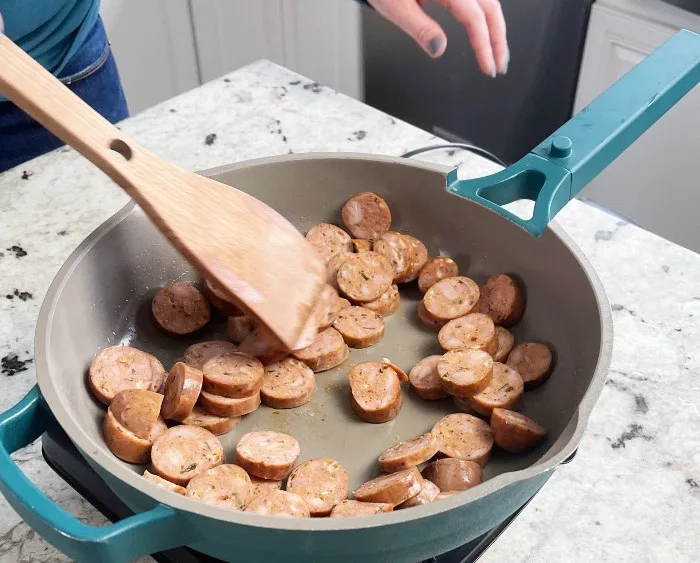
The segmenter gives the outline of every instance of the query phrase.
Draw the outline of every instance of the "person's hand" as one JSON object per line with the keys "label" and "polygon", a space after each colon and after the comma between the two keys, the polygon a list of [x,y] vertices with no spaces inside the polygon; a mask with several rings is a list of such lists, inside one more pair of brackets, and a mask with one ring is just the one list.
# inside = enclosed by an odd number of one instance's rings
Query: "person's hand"
{"label": "person's hand", "polygon": [[[440,4],[449,9],[455,19],[465,27],[481,71],[488,76],[495,77],[498,72],[506,74],[509,61],[509,52],[506,35],[506,26],[499,0],[435,0]],[[409,35],[432,57],[440,57],[448,46],[446,34],[436,21],[429,17],[421,8],[428,0],[368,0],[374,9]]]}

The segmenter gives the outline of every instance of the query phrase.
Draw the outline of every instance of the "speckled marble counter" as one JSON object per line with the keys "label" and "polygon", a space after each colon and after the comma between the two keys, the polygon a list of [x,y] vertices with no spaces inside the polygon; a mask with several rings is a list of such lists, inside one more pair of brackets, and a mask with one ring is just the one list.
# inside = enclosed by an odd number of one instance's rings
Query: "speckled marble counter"
{"label": "speckled marble counter", "polygon": [[[561,468],[483,558],[484,563],[511,561],[611,561],[618,562],[697,561],[700,550],[700,300],[700,256],[578,201],[571,203],[557,219],[589,257],[603,281],[613,309],[616,338],[611,372],[574,462]],[[258,62],[123,122],[122,130],[151,150],[193,171],[266,155],[314,151],[354,151],[393,155],[434,142],[434,137],[270,63]],[[0,176],[0,412],[12,406],[34,385],[33,334],[40,304],[54,274],[79,242],[127,201],[125,194],[73,151],[63,148]],[[29,529],[0,497],[0,563],[67,560]],[[26,474],[58,503],[89,523],[100,524],[105,520],[46,466],[37,442],[13,456]],[[495,170],[492,164],[465,152],[424,154],[423,159],[461,166],[462,176],[480,176]]]}

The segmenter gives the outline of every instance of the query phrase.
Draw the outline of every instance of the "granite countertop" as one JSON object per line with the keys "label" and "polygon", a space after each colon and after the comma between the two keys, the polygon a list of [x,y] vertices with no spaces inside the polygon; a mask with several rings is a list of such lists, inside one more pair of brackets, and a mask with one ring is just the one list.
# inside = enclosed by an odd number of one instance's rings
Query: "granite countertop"
{"label": "granite countertop", "polygon": [[[700,346],[700,256],[577,200],[558,215],[558,221],[576,241],[597,269],[612,304],[615,327],[615,344],[610,374],[573,463],[562,467],[483,557],[484,563],[511,561],[675,561],[696,561],[700,546]],[[268,62],[258,62],[151,109],[120,124],[124,131],[149,149],[189,169],[196,170],[267,155],[314,151],[355,151],[394,155],[435,142],[435,137]],[[34,384],[33,335],[40,304],[54,274],[78,243],[127,201],[125,194],[72,150],[64,148],[0,175],[0,412],[12,407]],[[26,526],[0,496],[0,563],[67,560]],[[103,518],[47,467],[37,442],[13,456],[25,473],[57,502],[92,525],[106,522]],[[427,160],[461,166],[461,176],[481,176],[494,170],[494,165],[469,153],[440,151],[421,156]]]}

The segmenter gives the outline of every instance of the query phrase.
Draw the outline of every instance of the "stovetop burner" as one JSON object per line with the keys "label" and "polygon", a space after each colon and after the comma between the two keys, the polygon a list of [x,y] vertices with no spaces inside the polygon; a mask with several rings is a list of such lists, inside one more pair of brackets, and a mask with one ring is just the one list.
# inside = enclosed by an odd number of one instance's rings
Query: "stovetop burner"
{"label": "stovetop burner", "polygon": [[[111,521],[118,521],[133,514],[87,463],[60,427],[56,426],[42,435],[42,453],[48,465],[75,490]],[[527,503],[502,523],[480,537],[454,550],[420,563],[474,563],[518,515]],[[160,563],[217,563],[219,560],[184,547],[152,554],[153,558]],[[575,453],[563,463],[568,463],[574,457]]]}

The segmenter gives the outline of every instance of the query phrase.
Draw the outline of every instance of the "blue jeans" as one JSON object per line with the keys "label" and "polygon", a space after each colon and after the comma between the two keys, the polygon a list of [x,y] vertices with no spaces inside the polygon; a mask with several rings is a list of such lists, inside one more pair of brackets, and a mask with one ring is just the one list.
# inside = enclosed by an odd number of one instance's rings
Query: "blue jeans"
{"label": "blue jeans", "polygon": [[[122,120],[128,116],[128,111],[116,64],[110,48],[102,21],[99,18],[85,42],[67,64],[58,77],[71,90],[112,123]],[[62,142],[9,101],[0,101],[0,173],[36,157],[62,146]]]}

